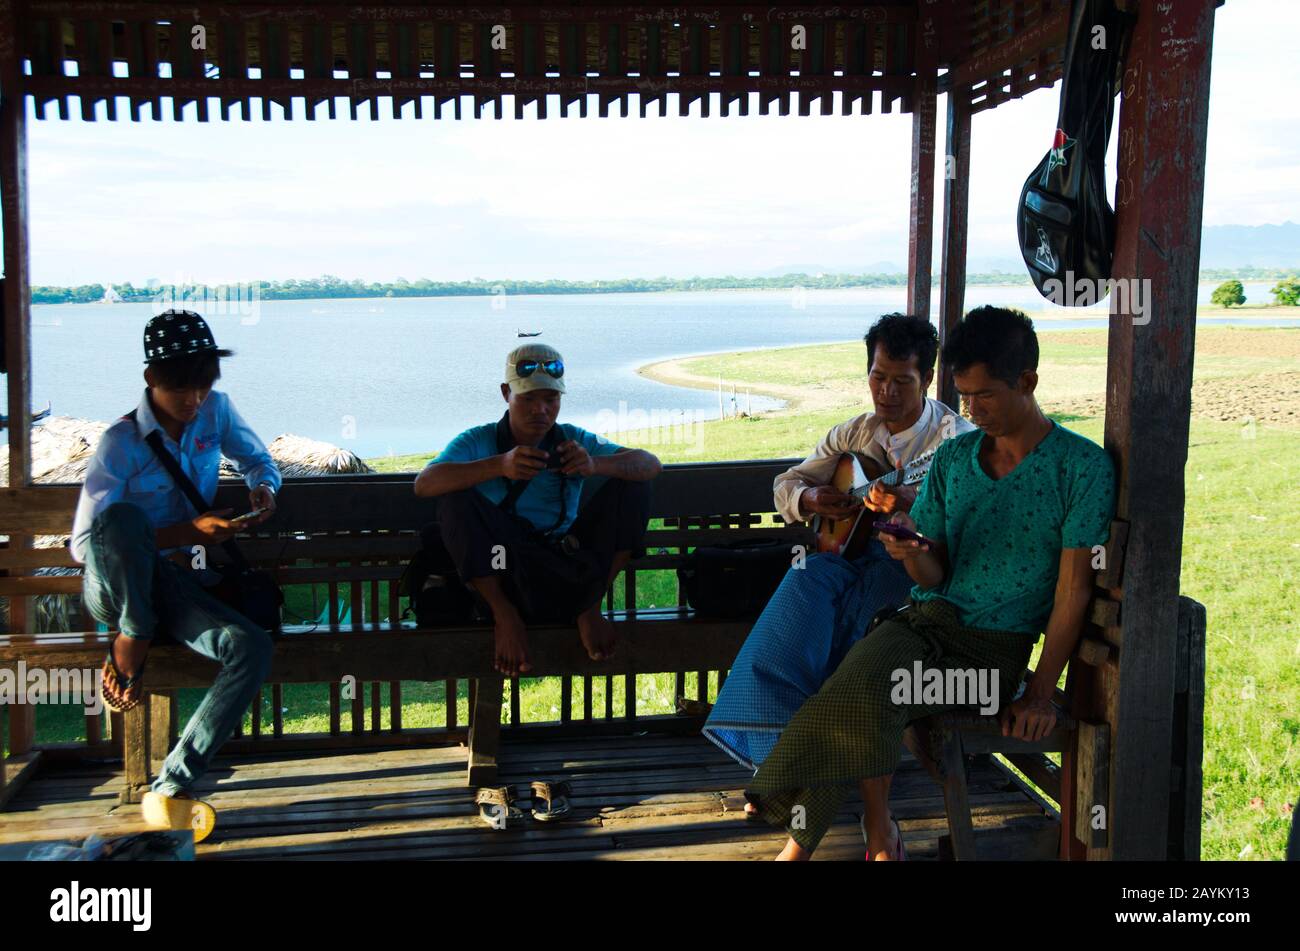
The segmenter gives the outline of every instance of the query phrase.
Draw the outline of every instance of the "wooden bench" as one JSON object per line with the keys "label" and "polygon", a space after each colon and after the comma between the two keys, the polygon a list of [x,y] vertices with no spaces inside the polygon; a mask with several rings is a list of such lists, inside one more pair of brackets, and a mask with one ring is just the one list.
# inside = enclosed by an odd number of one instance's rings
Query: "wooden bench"
{"label": "wooden bench", "polygon": [[[271,735],[264,732],[261,695],[253,701],[250,735],[237,734],[225,749],[248,752],[288,746],[317,749],[419,742],[468,744],[468,784],[494,782],[505,680],[492,670],[492,630],[487,626],[426,630],[404,621],[395,582],[419,544],[418,529],[433,519],[433,503],[413,496],[410,475],[348,475],[285,480],[271,534],[244,539],[240,544],[253,564],[274,572],[282,585],[324,585],[326,619],[318,625],[290,625],[276,646],[270,675]],[[546,725],[521,724],[518,680],[512,680],[510,730],[549,728],[558,733],[639,729],[699,729],[698,716],[638,716],[636,674],[676,673],[676,694],[684,695],[687,671],[696,671],[698,700],[707,700],[713,670],[719,687],[751,623],[694,618],[673,579],[671,603],[637,610],[637,579],[652,571],[676,571],[689,548],[750,537],[787,539],[793,546],[811,542],[807,527],[784,525],[772,510],[771,482],[789,461],[668,466],[655,484],[652,518],[664,521],[646,534],[645,549],[607,594],[605,608],[619,629],[619,648],[612,662],[597,664],[588,659],[574,628],[547,626],[530,630],[531,676],[563,676],[560,718]],[[147,786],[152,766],[176,740],[175,690],[210,685],[215,665],[181,646],[160,644],[150,652],[146,702],[117,720],[107,741],[99,717],[87,717],[87,742],[76,749],[45,748],[48,755],[121,755],[130,787],[124,797],[134,802]],[[111,636],[105,633],[56,633],[0,635],[0,667],[99,668]],[[81,577],[19,574],[34,567],[75,565],[66,549],[12,547],[0,551],[0,595],[80,593]],[[69,532],[78,486],[53,486],[28,491],[23,515],[9,511],[11,531],[50,535]],[[327,683],[330,703],[329,733],[306,735],[283,732],[282,684]],[[447,699],[444,726],[411,730],[402,727],[401,681],[444,681]],[[11,750],[22,757],[33,750],[32,707],[11,716]],[[455,701],[459,680],[469,680],[470,725],[459,724]],[[240,506],[244,490],[238,484],[222,484],[218,503]],[[605,678],[605,717],[593,707],[593,680]],[[582,716],[573,715],[573,678],[582,678]],[[614,717],[614,679],[623,675],[622,716]],[[389,683],[388,728],[382,728],[381,683]],[[342,729],[345,704],[351,708],[350,733]],[[346,593],[349,618],[340,606]],[[366,686],[370,691],[368,728]]]}

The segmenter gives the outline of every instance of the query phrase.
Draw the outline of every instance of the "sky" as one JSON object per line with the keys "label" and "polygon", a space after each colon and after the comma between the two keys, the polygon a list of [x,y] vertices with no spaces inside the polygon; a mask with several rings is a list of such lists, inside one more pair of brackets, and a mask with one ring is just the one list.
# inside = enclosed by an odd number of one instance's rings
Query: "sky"
{"label": "sky", "polygon": [[[49,285],[134,282],[281,280],[331,274],[345,279],[536,280],[880,270],[906,264],[911,117],[907,115],[746,117],[599,118],[593,103],[588,118],[463,119],[393,121],[389,104],[381,100],[381,119],[337,119],[250,121],[29,121],[29,193],[32,284]],[[1227,0],[1215,19],[1204,225],[1300,222],[1300,60],[1295,53],[1300,5],[1292,0]],[[1052,142],[1060,85],[975,116],[972,131],[969,258],[972,271],[1019,261],[1013,217],[1022,183]]]}

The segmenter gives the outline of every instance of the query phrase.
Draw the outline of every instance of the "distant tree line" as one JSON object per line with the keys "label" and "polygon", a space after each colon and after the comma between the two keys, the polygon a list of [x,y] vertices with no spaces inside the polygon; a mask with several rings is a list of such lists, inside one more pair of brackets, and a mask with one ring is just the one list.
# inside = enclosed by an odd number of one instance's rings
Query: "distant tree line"
{"label": "distant tree line", "polygon": [[[147,302],[165,294],[178,301],[204,296],[249,297],[255,285],[261,300],[353,298],[376,298],[543,294],[583,294],[741,289],[788,289],[800,287],[810,290],[906,286],[905,274],[789,274],[777,277],[705,277],[568,281],[556,280],[534,281],[502,280],[442,281],[398,279],[392,282],[348,281],[329,275],[307,280],[257,281],[238,286],[206,286],[176,287],[171,285],[133,286],[130,282],[110,285],[115,297],[125,302]],[[99,283],[70,287],[32,286],[31,301],[39,304],[96,302],[104,300],[108,289]],[[1233,272],[1216,269],[1200,272],[1203,279],[1237,278],[1243,280],[1258,280],[1289,276],[1291,270],[1247,269]],[[997,271],[967,275],[968,285],[1014,285],[1030,283],[1025,272],[1010,273]]]}

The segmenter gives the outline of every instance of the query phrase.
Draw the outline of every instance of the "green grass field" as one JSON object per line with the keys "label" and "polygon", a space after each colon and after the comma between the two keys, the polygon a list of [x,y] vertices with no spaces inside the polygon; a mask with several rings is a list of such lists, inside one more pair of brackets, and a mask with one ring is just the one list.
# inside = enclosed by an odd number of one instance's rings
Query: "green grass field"
{"label": "green grass field", "polygon": [[[1207,605],[1208,619],[1202,856],[1207,859],[1281,858],[1300,779],[1300,574],[1300,430],[1193,419],[1185,479],[1186,507],[1181,592]],[[619,436],[628,445],[644,444],[667,462],[784,457],[805,453],[829,427],[861,410],[863,349],[860,343],[702,358],[690,368],[702,376],[796,384],[804,380],[846,395],[842,407],[809,413],[779,413],[703,424],[703,436],[689,445],[661,445],[646,433]],[[1232,331],[1200,334],[1196,379],[1293,372],[1296,362],[1285,354],[1300,337],[1300,331]],[[1105,338],[1100,331],[1043,334],[1040,398],[1045,406],[1104,388]],[[285,730],[302,732],[328,729],[327,693],[322,685],[284,687]],[[444,684],[403,683],[404,725],[442,726],[445,706]],[[522,680],[521,709],[524,721],[558,719],[560,698],[558,678]],[[38,741],[73,741],[83,736],[82,718],[77,708],[51,706],[38,708]],[[672,711],[675,691],[673,674],[638,677],[638,711],[648,713]],[[640,605],[676,603],[675,580],[668,571],[637,579]],[[323,588],[291,591],[289,608],[299,616],[316,616],[323,606]],[[1100,442],[1102,419],[1056,413],[1057,420]],[[371,462],[384,471],[410,471],[423,465],[432,452]],[[182,717],[197,705],[200,691],[182,692]],[[622,713],[623,683],[615,677],[613,700],[615,715]],[[595,682],[594,709],[603,710],[605,685]],[[462,686],[457,720],[464,724],[468,712]],[[265,688],[265,728],[270,727],[269,688]],[[686,695],[695,696],[695,675],[689,674]],[[575,688],[575,710],[581,711],[581,681]],[[1237,354],[1245,340],[1253,354]]]}

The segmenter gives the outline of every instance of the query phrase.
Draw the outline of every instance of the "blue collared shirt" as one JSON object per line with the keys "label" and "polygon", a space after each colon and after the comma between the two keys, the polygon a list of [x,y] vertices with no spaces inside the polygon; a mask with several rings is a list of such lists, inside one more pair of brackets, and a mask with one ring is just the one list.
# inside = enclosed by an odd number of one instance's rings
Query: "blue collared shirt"
{"label": "blue collared shirt", "polygon": [[[562,477],[556,470],[544,470],[534,476],[516,502],[516,513],[527,520],[538,530],[558,536],[568,531],[577,515],[584,478],[579,476]],[[430,463],[452,462],[461,463],[473,462],[498,454],[497,431],[499,423],[489,423],[468,429],[457,435]],[[599,435],[572,424],[560,423],[557,442],[572,440],[581,445],[592,458],[616,454],[625,448]],[[493,505],[499,505],[508,493],[510,482],[504,478],[494,478],[480,483],[475,488]]]}
{"label": "blue collared shirt", "polygon": [[83,563],[91,526],[97,514],[115,502],[124,501],[140,506],[155,530],[190,520],[198,515],[145,440],[150,431],[159,430],[165,447],[174,455],[203,497],[212,500],[216,492],[222,455],[233,461],[250,490],[263,483],[278,493],[282,480],[278,469],[266,447],[233,406],[227,394],[213,389],[200,407],[197,417],[184,427],[179,443],[168,436],[151,409],[147,389],[136,411],[136,418],[122,417],[106,430],[89,465],[74,517],[71,552],[76,560]]}

